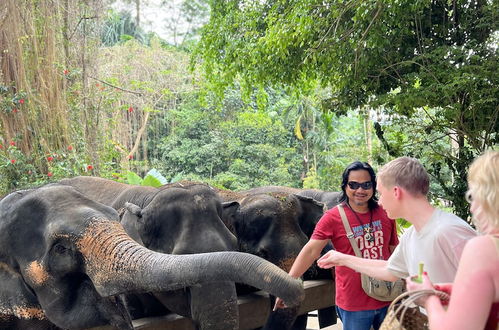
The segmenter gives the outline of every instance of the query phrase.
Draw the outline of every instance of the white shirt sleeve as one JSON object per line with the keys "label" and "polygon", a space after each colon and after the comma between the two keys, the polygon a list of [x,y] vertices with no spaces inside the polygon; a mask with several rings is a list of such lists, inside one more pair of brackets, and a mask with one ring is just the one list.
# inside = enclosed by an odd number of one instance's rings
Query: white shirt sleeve
{"label": "white shirt sleeve", "polygon": [[404,242],[405,234],[400,238],[400,244],[397,246],[388,260],[388,270],[395,276],[402,278],[406,278],[409,274],[404,251],[404,246],[405,246]]}

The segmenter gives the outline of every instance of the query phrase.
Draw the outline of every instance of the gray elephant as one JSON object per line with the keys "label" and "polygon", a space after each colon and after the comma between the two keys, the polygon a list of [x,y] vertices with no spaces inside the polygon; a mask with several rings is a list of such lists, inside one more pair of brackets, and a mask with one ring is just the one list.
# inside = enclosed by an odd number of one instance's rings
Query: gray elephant
{"label": "gray elephant", "polygon": [[[315,189],[302,189],[284,186],[262,186],[239,192],[240,194],[247,195],[276,194],[292,194],[313,199],[326,205],[326,209],[330,209],[339,203],[340,192],[326,191]],[[337,317],[335,307],[331,307],[318,310],[319,324],[321,328],[337,323]],[[314,230],[315,226],[320,218],[320,217],[302,217],[299,221],[300,227],[307,237],[310,238]],[[304,275],[304,279],[333,279],[333,274],[330,270],[326,270],[316,267],[314,267],[305,274]],[[323,254],[332,249],[332,245],[328,244],[322,253]]]}
{"label": "gray elephant", "polygon": [[247,283],[284,298],[287,304],[298,305],[304,295],[302,284],[271,263],[252,255],[238,252],[219,252],[185,255],[169,255],[152,251],[140,245],[128,236],[119,222],[118,214],[114,209],[89,199],[71,187],[54,185],[11,193],[0,201],[0,327],[15,329],[16,325],[25,327],[19,329],[35,328],[38,324],[43,328],[80,329],[110,324],[120,329],[133,329],[131,320],[118,295],[135,292],[158,292],[222,281]]}
{"label": "gray elephant", "polygon": [[339,198],[342,192],[331,191],[327,191],[316,189],[303,189],[291,187],[283,186],[263,186],[246,190],[240,192],[248,194],[270,193],[274,192],[275,193],[286,193],[295,194],[303,196],[312,198],[317,201],[324,203],[328,210],[339,204]]}
{"label": "gray elephant", "polygon": [[[323,213],[324,205],[310,198],[288,193],[275,193],[247,194],[223,190],[218,190],[219,195],[227,202],[234,201],[239,203],[241,207],[227,209],[224,215],[224,222],[237,237],[239,251],[255,254],[277,265],[284,270],[288,271],[299,253],[308,240],[300,226],[310,223],[315,224]],[[269,329],[304,329],[306,325],[306,315],[298,318],[295,323],[297,309],[282,309],[272,313],[264,328]],[[309,273],[315,273],[315,269],[311,269]]]}
{"label": "gray elephant", "polygon": [[[224,209],[238,208],[238,203],[222,203],[216,192],[205,184],[195,183],[184,185],[179,184],[166,186],[159,188],[129,185],[101,178],[84,176],[61,180],[59,184],[70,185],[94,200],[122,211],[121,223],[132,238],[147,248],[158,252],[172,254],[186,254],[237,250],[236,239],[220,219]],[[134,318],[157,315],[171,311],[183,316],[191,318],[199,329],[238,329],[238,315],[237,296],[234,283],[217,282],[175,291],[159,292],[137,296],[126,295],[127,305]]]}

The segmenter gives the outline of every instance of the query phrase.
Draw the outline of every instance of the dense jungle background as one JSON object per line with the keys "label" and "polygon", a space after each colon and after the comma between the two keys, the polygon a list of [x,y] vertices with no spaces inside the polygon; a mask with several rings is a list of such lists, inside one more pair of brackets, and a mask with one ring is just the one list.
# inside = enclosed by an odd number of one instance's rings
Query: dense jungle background
{"label": "dense jungle background", "polygon": [[160,184],[185,179],[204,181],[218,187],[235,190],[271,184],[339,191],[342,169],[353,160],[368,161],[376,169],[393,158],[404,155],[420,158],[432,176],[432,197],[435,203],[452,209],[465,219],[468,215],[464,194],[466,188],[466,169],[476,155],[499,144],[498,97],[498,1],[486,0],[393,0],[389,1],[243,0],[161,0],[156,20],[169,34],[168,38],[151,31],[140,14],[151,5],[151,0],[108,1],[102,0],[1,0],[0,5],[0,194],[76,175],[95,175],[139,184],[149,172]]}

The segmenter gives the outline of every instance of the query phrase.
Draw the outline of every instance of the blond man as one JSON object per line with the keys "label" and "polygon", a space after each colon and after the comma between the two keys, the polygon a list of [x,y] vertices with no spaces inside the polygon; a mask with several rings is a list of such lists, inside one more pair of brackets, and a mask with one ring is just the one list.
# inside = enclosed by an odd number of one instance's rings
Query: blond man
{"label": "blond man", "polygon": [[438,209],[431,205],[427,196],[429,189],[429,176],[420,162],[416,159],[408,157],[402,157],[394,160],[382,167],[378,174],[377,186],[380,197],[379,202],[390,218],[403,218],[413,225],[400,237],[400,243],[388,260],[375,260],[359,258],[334,251],[330,251],[317,261],[318,265],[323,268],[331,268],[335,266],[345,266],[357,271],[379,279],[394,281],[400,278],[417,275],[419,262],[423,262],[425,269],[433,282],[450,282],[454,280],[458,265],[464,246],[468,240],[476,236],[476,232],[462,219],[454,215]]}
{"label": "blond man", "polygon": [[[473,216],[473,220],[481,235],[469,240],[463,251],[456,277],[451,289],[452,293],[448,308],[445,308],[436,296],[430,296],[423,303],[429,316],[429,329],[474,329],[497,330],[499,325],[499,170],[499,151],[488,151],[476,159],[472,164],[469,170],[468,177],[469,190],[466,197],[470,204],[470,210]],[[408,290],[431,289],[435,288],[427,276],[423,275],[423,280],[421,284],[411,281],[407,281]]]}

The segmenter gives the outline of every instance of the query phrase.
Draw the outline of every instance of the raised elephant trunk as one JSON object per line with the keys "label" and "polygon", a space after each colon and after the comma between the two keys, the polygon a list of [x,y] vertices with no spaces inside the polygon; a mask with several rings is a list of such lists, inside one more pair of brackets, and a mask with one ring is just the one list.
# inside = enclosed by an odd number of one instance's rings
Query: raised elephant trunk
{"label": "raised elephant trunk", "polygon": [[103,219],[93,219],[87,229],[78,240],[78,245],[84,257],[88,273],[101,296],[108,296],[134,292],[154,292],[167,291],[199,285],[204,283],[226,281],[244,283],[259,288],[283,299],[288,306],[298,305],[304,299],[304,291],[300,280],[291,278],[288,274],[271,263],[253,255],[239,252],[219,252],[185,255],[171,255],[154,252],[145,248],[134,241],[127,235],[120,224]]}

